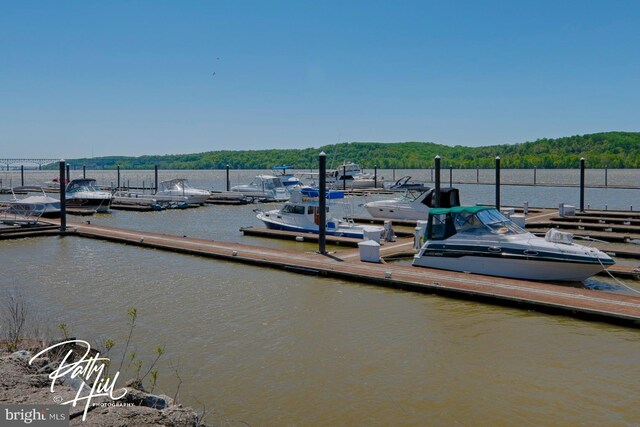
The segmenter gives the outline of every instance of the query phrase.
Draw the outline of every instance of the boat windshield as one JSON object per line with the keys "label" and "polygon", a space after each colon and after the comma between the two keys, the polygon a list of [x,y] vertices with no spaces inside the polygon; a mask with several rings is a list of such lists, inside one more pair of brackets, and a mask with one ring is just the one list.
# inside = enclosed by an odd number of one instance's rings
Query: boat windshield
{"label": "boat windshield", "polygon": [[458,233],[473,233],[471,234],[485,233],[488,231],[493,234],[506,235],[514,235],[526,233],[527,232],[514,223],[495,209],[489,209],[480,211],[474,214],[462,212],[462,213],[455,215],[454,222]]}
{"label": "boat windshield", "polygon": [[526,233],[526,231],[494,209],[489,209],[476,212],[451,212],[444,214],[435,214],[430,216],[431,220],[431,239],[438,240],[446,239],[457,234],[465,236],[479,236],[491,234],[495,234],[503,236],[508,235],[516,235]]}
{"label": "boat windshield", "polygon": [[97,186],[96,180],[84,180],[72,181],[68,186],[67,191],[68,193],[79,192],[90,192],[101,191]]}
{"label": "boat windshield", "polygon": [[170,191],[170,190],[179,191],[190,188],[189,183],[185,180],[173,180],[169,181],[161,182],[160,185],[161,190]]}
{"label": "boat windshield", "polygon": [[264,182],[264,188],[268,190],[272,190],[271,189],[283,187],[283,185],[280,179],[278,178],[272,178],[270,179],[265,179]]}

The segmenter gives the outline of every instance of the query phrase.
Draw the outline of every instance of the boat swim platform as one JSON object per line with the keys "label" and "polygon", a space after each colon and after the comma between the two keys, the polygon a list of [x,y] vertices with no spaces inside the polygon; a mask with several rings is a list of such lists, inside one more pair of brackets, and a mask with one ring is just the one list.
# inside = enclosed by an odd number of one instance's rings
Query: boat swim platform
{"label": "boat swim platform", "polygon": [[[635,327],[640,327],[640,297],[538,282],[492,277],[393,264],[361,262],[352,250],[343,254],[339,251],[323,255],[313,252],[299,252],[244,244],[178,236],[83,223],[68,223],[67,236],[76,236],[212,258],[270,268],[275,268],[296,273],[336,278],[403,290],[434,294],[519,308]],[[404,249],[410,242],[398,242],[398,249]],[[388,250],[392,250],[394,244],[390,244]]]}

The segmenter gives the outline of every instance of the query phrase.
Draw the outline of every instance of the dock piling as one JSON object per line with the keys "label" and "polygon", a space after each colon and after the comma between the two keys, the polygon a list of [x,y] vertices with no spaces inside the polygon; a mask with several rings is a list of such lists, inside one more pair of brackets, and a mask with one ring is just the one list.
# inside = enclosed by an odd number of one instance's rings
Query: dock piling
{"label": "dock piling", "polygon": [[154,187],[155,191],[153,192],[157,193],[158,189],[158,164],[154,165]]}
{"label": "dock piling", "polygon": [[230,167],[228,163],[226,166],[226,190],[227,192],[230,191]]}
{"label": "dock piling", "polygon": [[24,165],[21,165],[21,186],[24,186]]}
{"label": "dock piling", "polygon": [[377,170],[378,168],[376,164],[374,167],[374,188],[377,188]]}
{"label": "dock piling", "polygon": [[436,155],[434,159],[435,165],[435,198],[434,207],[440,207],[441,190],[440,173],[440,165],[441,159],[439,155]]}
{"label": "dock piling", "polygon": [[501,180],[500,173],[501,165],[500,167],[501,160],[499,156],[496,156],[495,163],[495,209],[500,210],[500,182]]}
{"label": "dock piling", "polygon": [[65,165],[64,159],[61,159],[59,163],[59,181],[60,213],[60,231],[65,233],[66,227],[66,197],[65,174],[65,169],[68,174],[68,166]]}
{"label": "dock piling", "polygon": [[585,159],[583,156],[580,160],[580,212],[584,212],[584,200],[585,180]]}
{"label": "dock piling", "polygon": [[[322,151],[319,156],[319,225],[319,254],[326,254],[326,154]],[[342,181],[346,183],[346,180]]]}

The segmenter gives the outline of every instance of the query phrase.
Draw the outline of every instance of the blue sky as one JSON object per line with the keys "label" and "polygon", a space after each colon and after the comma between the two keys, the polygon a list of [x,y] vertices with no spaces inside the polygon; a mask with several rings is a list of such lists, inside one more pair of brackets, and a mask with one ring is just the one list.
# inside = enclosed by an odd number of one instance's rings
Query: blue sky
{"label": "blue sky", "polygon": [[303,148],[348,141],[428,141],[451,145],[491,145],[612,130],[638,131],[640,114],[640,1],[315,1],[0,1],[0,157],[76,157],[187,153],[226,149]]}

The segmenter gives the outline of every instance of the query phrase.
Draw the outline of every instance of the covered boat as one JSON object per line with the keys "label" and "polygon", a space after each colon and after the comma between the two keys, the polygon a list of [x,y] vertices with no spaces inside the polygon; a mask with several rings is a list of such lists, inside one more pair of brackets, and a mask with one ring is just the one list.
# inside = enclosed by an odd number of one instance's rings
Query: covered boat
{"label": "covered boat", "polygon": [[19,199],[18,199],[13,192],[13,198],[9,203],[10,211],[15,212],[23,212],[27,216],[39,216],[51,218],[55,218],[60,216],[60,200],[46,195],[44,191],[41,187],[34,187],[30,188],[24,187],[30,191],[38,191],[42,193],[42,195],[32,195]]}
{"label": "covered boat", "polygon": [[432,208],[429,212],[425,241],[418,254],[414,256],[413,265],[418,266],[512,278],[545,281],[582,281],[598,273],[615,262],[601,250],[573,243],[571,234],[551,229],[544,238],[535,236],[515,224],[495,209],[481,206],[459,207],[450,208]]}
{"label": "covered boat", "polygon": [[[270,229],[309,233],[319,233],[320,216],[319,205],[319,191],[311,187],[293,188],[290,200],[286,202],[282,208],[265,212],[258,211],[257,217]],[[344,193],[340,191],[328,191],[326,195],[327,199],[326,234],[331,235],[363,239],[368,232],[367,237],[372,237],[377,234],[378,239],[382,235],[384,228],[377,226],[367,226],[357,225],[350,221],[341,220],[330,216],[330,206],[332,201],[344,198]]]}

